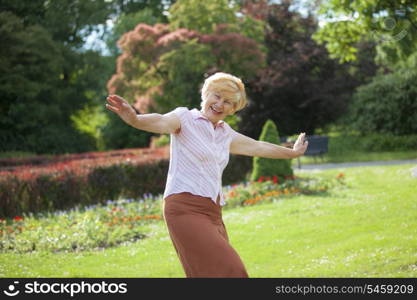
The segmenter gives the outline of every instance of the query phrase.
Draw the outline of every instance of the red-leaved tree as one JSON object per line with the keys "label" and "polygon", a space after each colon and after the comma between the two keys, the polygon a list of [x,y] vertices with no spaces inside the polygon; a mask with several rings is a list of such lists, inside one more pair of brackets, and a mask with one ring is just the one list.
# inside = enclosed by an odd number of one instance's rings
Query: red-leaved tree
{"label": "red-leaved tree", "polygon": [[166,24],[158,24],[151,26],[144,24],[138,24],[134,30],[124,34],[118,43],[123,52],[117,59],[117,71],[107,84],[109,93],[120,95],[130,102],[141,112],[165,112],[179,106],[198,107],[201,101],[200,92],[201,85],[207,75],[217,71],[228,72],[240,77],[244,80],[250,80],[264,65],[264,56],[261,50],[261,46],[257,42],[238,33],[230,32],[226,24],[219,25],[213,34],[202,34],[192,30],[180,29],[171,32]]}

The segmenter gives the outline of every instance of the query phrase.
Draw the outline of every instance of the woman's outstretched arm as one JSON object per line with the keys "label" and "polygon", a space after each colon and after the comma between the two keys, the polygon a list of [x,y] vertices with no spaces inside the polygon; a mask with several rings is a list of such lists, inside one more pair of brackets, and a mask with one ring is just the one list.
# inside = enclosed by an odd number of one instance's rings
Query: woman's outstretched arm
{"label": "woman's outstretched arm", "polygon": [[308,145],[308,141],[305,141],[305,133],[300,134],[297,139],[292,149],[263,141],[258,141],[239,133],[236,133],[230,145],[230,153],[233,154],[262,157],[266,158],[281,159],[286,159],[295,158],[303,155],[306,150]]}
{"label": "woman's outstretched arm", "polygon": [[110,110],[114,112],[125,122],[129,125],[133,127],[138,129],[155,133],[173,133],[177,131],[180,127],[180,121],[176,114],[172,112],[162,115],[157,113],[143,114],[137,115],[136,111],[132,107],[126,100],[119,96],[115,95],[109,95],[107,99],[106,107]]}

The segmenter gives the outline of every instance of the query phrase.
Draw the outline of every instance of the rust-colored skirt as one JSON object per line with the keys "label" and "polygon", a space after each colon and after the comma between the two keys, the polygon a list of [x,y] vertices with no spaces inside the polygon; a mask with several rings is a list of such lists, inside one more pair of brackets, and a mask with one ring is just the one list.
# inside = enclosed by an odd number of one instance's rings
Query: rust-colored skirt
{"label": "rust-colored skirt", "polygon": [[216,204],[208,197],[204,197],[185,192],[168,195],[163,202],[163,213],[167,228],[177,254],[187,277],[234,277],[236,278],[249,277],[242,261],[237,253],[230,244],[225,226],[222,219],[222,209],[219,203],[219,197]]}

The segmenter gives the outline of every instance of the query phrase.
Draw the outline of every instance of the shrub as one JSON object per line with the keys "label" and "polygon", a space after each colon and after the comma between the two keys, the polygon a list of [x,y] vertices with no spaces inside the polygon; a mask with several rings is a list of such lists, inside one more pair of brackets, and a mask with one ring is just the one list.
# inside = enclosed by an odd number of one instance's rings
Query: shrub
{"label": "shrub", "polygon": [[151,148],[160,147],[168,146],[170,143],[170,135],[166,134],[162,134],[162,135],[156,137],[152,137],[151,140]]}
{"label": "shrub", "polygon": [[41,212],[72,208],[77,205],[83,206],[93,204],[101,203],[121,197],[138,198],[147,193],[162,193],[165,186],[168,167],[168,159],[153,159],[147,162],[124,163],[96,166],[85,174],[74,168],[60,172],[41,174],[27,177],[12,175],[5,175],[0,182],[0,217],[8,217],[30,212]]}
{"label": "shrub", "polygon": [[240,182],[246,180],[247,176],[250,172],[252,168],[252,158],[247,156],[235,155],[231,155],[228,164],[224,170],[222,180],[222,185],[228,185]]}
{"label": "shrub", "polygon": [[402,151],[417,150],[417,135],[410,135],[400,136],[392,134],[370,134],[362,136],[350,134],[334,136],[329,138],[329,155],[348,152],[359,152],[370,151],[374,152],[393,151]]}
{"label": "shrub", "polygon": [[402,135],[414,134],[417,130],[417,72],[415,67],[406,69],[401,69],[391,74],[381,75],[375,77],[372,82],[359,88],[353,97],[353,101],[350,106],[348,115],[344,120],[349,127],[364,134],[380,133]]}
{"label": "shrub", "polygon": [[[163,147],[154,149],[128,149],[113,151],[84,153],[55,156],[42,156],[14,159],[16,158],[3,159],[1,162],[3,167],[0,171],[0,217],[20,215],[24,213],[51,211],[58,209],[67,209],[78,205],[82,206],[101,203],[121,197],[136,199],[146,193],[157,194],[164,191],[169,163],[169,147]],[[224,186],[244,180],[251,167],[251,157],[231,156],[230,161],[224,173]]]}
{"label": "shrub", "polygon": [[[272,159],[257,157],[253,157],[253,168],[251,176],[251,180],[256,181],[262,176],[272,177],[275,176],[284,181],[286,177],[293,175],[293,171],[291,167],[291,159]],[[268,142],[279,145],[280,141],[276,125],[273,121],[269,119],[264,125],[260,136],[259,140]]]}

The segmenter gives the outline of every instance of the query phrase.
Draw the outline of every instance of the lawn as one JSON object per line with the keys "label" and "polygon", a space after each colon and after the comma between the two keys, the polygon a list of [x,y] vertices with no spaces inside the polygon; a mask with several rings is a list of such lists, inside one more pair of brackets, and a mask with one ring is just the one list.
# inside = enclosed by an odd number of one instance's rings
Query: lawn
{"label": "lawn", "polygon": [[[309,196],[305,195],[289,196],[271,203],[259,203],[255,205],[224,210],[223,215],[231,243],[241,256],[251,277],[417,277],[417,178],[411,176],[411,170],[415,165],[390,166],[335,169],[320,171],[296,171],[299,176],[336,176],[343,172],[347,186],[336,188],[322,195]],[[159,221],[148,224],[142,230],[148,237],[137,241],[97,251],[72,252],[68,253],[35,252],[26,254],[0,253],[0,276],[7,277],[185,277],[163,222]]]}

